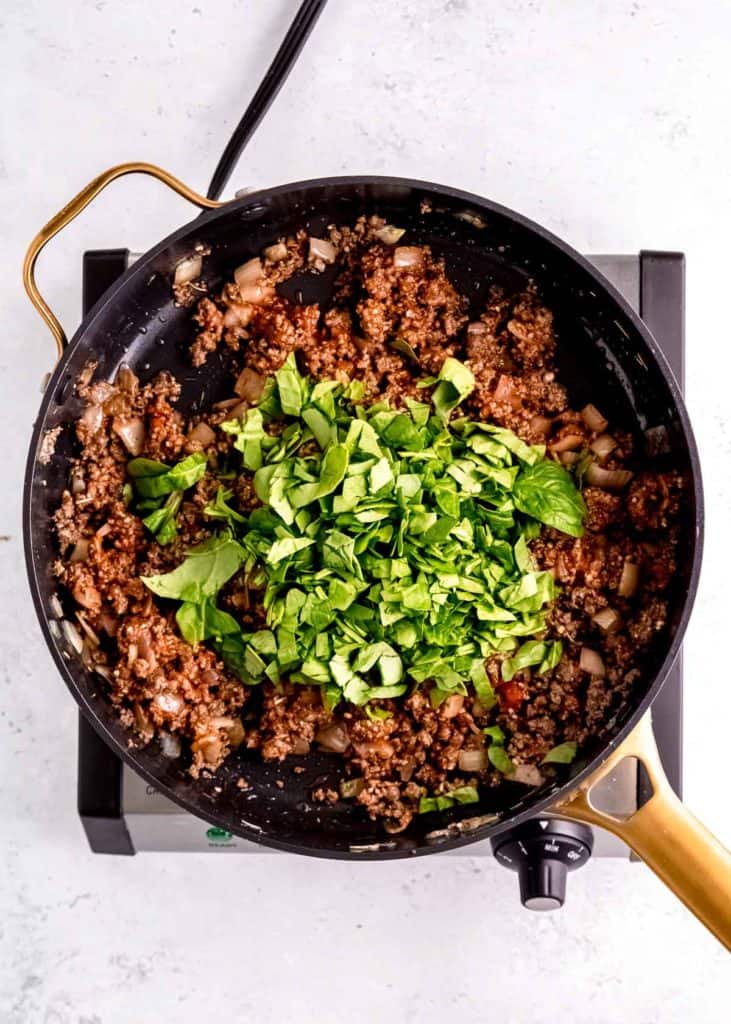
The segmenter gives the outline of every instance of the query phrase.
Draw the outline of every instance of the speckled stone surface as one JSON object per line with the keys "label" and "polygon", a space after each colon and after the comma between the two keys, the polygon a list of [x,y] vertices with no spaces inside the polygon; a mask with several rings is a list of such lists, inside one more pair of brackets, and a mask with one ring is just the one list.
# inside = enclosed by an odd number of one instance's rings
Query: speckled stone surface
{"label": "speckled stone surface", "polygon": [[[3,334],[0,355],[4,442],[0,519],[0,815],[0,1021],[5,1024],[143,1024],[166,1021],[342,1022],[483,1022],[538,1024],[563,1019],[608,1024],[717,1024],[727,1013],[730,961],[710,937],[641,865],[596,860],[572,878],[564,911],[544,916],[519,911],[514,878],[489,861],[434,857],[414,863],[352,865],[265,855],[236,857],[152,855],[122,860],[90,856],[75,811],[76,708],[57,679],[37,630],[26,589],[19,527],[22,468],[41,377],[52,364],[51,341],[20,290],[19,270],[25,246],[38,227],[100,169],[125,159],[146,159],[163,165],[203,190],[223,144],[297,7],[293,0],[92,3],[28,0],[0,12],[2,131],[0,178],[6,270],[2,280]],[[728,644],[730,552],[726,536],[731,495],[730,348],[726,318],[731,210],[728,78],[731,7],[706,0],[651,2],[422,0],[331,0],[306,52],[236,173],[235,188],[338,173],[377,172],[448,182],[487,195],[533,217],[587,252],[634,251],[642,247],[682,249],[688,254],[687,394],[702,454],[708,499],[707,552],[698,603],[686,644],[686,800],[695,813],[731,844],[728,763],[730,698]],[[41,260],[42,285],[70,329],[80,316],[80,253],[88,247],[125,245],[142,251],[189,215],[183,204],[146,180],[117,183]]]}

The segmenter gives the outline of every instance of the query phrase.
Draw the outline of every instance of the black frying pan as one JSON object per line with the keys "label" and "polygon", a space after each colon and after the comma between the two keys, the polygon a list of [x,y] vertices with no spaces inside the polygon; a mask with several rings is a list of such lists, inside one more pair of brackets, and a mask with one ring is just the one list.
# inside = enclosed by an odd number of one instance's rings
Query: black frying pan
{"label": "black frying pan", "polygon": [[[32,438],[25,485],[23,524],[30,584],[41,626],[58,668],[85,715],[116,753],[166,796],[194,814],[241,837],[291,852],[352,859],[383,859],[438,852],[482,840],[547,809],[610,829],[621,836],[731,948],[731,857],[677,801],[662,773],[649,726],[649,709],[678,652],[696,590],[701,556],[702,494],[697,450],[679,389],[647,328],[612,286],[583,257],[541,227],[492,202],[447,187],[391,178],[330,178],[267,189],[221,205],[197,195],[159,168],[135,164],[114,168],[87,187],[34,239],[26,259],[24,283],[57,339],[61,356],[46,390]],[[50,533],[50,518],[67,483],[74,442],[72,423],[80,410],[73,382],[89,358],[98,361],[97,377],[112,380],[123,361],[145,382],[167,368],[183,382],[180,407],[185,414],[229,395],[225,358],[217,356],[200,369],[192,369],[186,354],[192,331],[190,311],[174,307],[171,285],[174,267],[200,243],[210,250],[205,274],[214,289],[234,268],[280,237],[304,228],[316,236],[327,223],[348,223],[373,212],[409,230],[408,243],[429,245],[445,259],[456,284],[478,311],[492,282],[501,282],[514,292],[532,279],[556,317],[560,372],[575,408],[593,400],[608,417],[639,438],[665,436],[667,464],[683,471],[691,482],[684,519],[685,555],[672,591],[670,627],[648,660],[643,678],[604,734],[562,777],[533,790],[510,782],[483,796],[481,804],[416,819],[403,834],[387,836],[352,804],[314,805],[307,799],[314,785],[335,784],[342,764],[337,756],[313,753],[302,759],[304,774],[292,773],[292,759],[284,766],[262,763],[255,754],[238,749],[211,778],[192,781],[176,762],[163,757],[156,743],[142,749],[132,746],[98,679],[84,669],[58,627],[57,589],[49,568],[56,554]],[[177,230],[138,260],[101,298],[66,346],[62,329],[36,289],[33,272],[39,249],[112,179],[134,171],[151,174],[208,211]],[[628,821],[618,822],[591,805],[591,788],[625,756],[637,756],[644,764],[655,793]],[[52,462],[41,466],[36,455],[47,430],[61,428]],[[326,300],[328,277],[306,283],[305,301]],[[252,787],[243,793],[235,784],[242,771]]]}

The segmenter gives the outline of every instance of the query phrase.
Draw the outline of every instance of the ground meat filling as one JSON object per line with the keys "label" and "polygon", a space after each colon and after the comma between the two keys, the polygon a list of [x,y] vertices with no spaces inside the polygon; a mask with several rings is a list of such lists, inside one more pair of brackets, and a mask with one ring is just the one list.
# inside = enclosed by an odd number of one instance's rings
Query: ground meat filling
{"label": "ground meat filling", "polygon": [[[321,748],[345,758],[343,793],[392,832],[408,827],[423,796],[446,795],[458,785],[496,785],[502,778],[487,759],[486,726],[500,726],[518,780],[534,785],[555,769],[540,764],[553,745],[570,740],[580,745],[603,730],[637,680],[642,656],[667,626],[669,587],[676,571],[680,513],[686,481],[676,472],[658,472],[636,460],[631,436],[569,406],[567,392],[556,377],[554,319],[532,288],[515,297],[493,288],[480,315],[468,323],[466,302],[450,281],[444,262],[426,247],[394,245],[398,232],[377,218],[361,219],[353,227],[331,228],[315,246],[303,232],[272,245],[233,282],[213,293],[204,281],[177,288],[178,303],[191,306],[191,362],[199,367],[223,345],[231,362],[232,398],[188,421],[176,407],[180,386],[166,373],[144,387],[124,367],[114,384],[94,380],[95,366],[88,366],[76,385],[85,409],[76,426],[80,451],[54,520],[59,556],[53,569],[75,604],[81,657],[103,677],[110,697],[137,743],[159,738],[170,756],[187,756],[193,775],[213,770],[239,745],[277,762]],[[180,638],[172,612],[146,589],[139,576],[167,572],[214,529],[202,510],[218,491],[220,465],[231,453],[232,438],[215,428],[256,401],[266,378],[295,351],[302,370],[316,378],[362,379],[370,400],[388,399],[395,406],[418,394],[417,379],[438,372],[449,354],[469,364],[477,384],[465,404],[465,414],[510,428],[529,443],[541,443],[567,467],[595,459],[604,471],[633,470],[630,480],[601,487],[602,476],[584,486],[586,533],[577,539],[546,528],[530,545],[537,565],[553,574],[561,589],[547,616],[550,633],[565,644],[557,667],[542,674],[527,668],[503,683],[497,656],[485,664],[499,702],[488,710],[473,696],[454,696],[433,708],[427,682],[400,701],[380,701],[378,718],[353,705],[326,711],[319,689],[290,683],[260,685],[254,712],[247,710],[247,689],[204,644],[192,647]],[[127,462],[135,455],[170,463],[201,450],[209,458],[206,475],[182,497],[174,541],[162,547],[126,505]],[[297,304],[276,289],[298,272],[321,272],[333,260],[336,266],[330,307]],[[242,571],[220,592],[221,605],[249,628],[260,629],[266,620],[256,592]],[[250,476],[232,479],[230,505],[244,514],[257,505]],[[311,799],[330,804],[342,799],[334,789],[318,787]],[[591,673],[584,668],[587,647],[599,657]]]}

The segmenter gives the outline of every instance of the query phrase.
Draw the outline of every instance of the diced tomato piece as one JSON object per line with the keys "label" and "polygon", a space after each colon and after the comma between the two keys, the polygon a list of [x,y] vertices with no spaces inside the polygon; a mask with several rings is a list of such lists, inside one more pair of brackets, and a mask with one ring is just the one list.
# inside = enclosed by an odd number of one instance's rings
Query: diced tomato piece
{"label": "diced tomato piece", "polygon": [[513,710],[518,708],[525,699],[525,693],[521,684],[513,680],[500,685],[497,689],[501,708],[505,710]]}

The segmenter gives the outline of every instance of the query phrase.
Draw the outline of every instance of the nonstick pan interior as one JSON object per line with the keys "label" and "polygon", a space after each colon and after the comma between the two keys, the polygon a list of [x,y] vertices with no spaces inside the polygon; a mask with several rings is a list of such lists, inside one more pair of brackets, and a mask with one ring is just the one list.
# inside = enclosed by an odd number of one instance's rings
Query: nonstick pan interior
{"label": "nonstick pan interior", "polygon": [[[197,218],[145,255],[109,290],[80,327],[49,384],[34,435],[28,467],[24,512],[28,563],[37,609],[57,664],[85,713],[111,744],[156,787],[198,815],[237,834],[290,850],[328,856],[398,856],[426,852],[479,839],[553,802],[558,792],[597,765],[603,751],[617,742],[649,702],[677,652],[695,588],[700,552],[700,483],[695,448],[677,388],[647,332],[613,289],[567,246],[509,211],[453,190],[392,179],[331,179],[264,190]],[[472,314],[479,314],[493,283],[515,292],[533,280],[556,319],[560,374],[575,408],[592,401],[614,422],[629,430],[661,460],[686,473],[691,482],[685,525],[687,557],[675,580],[670,631],[647,660],[646,671],[633,696],[594,745],[562,778],[535,790],[509,782],[483,796],[481,804],[416,819],[406,832],[391,837],[350,804],[312,805],[308,796],[316,786],[337,784],[341,759],[317,752],[279,765],[262,763],[256,754],[237,750],[213,776],[192,782],[181,764],[162,757],[156,742],[143,749],[133,746],[104,693],[102,680],[86,671],[65,642],[57,621],[57,589],[50,569],[55,556],[48,523],[68,480],[68,460],[74,450],[72,422],[80,412],[73,381],[90,358],[98,362],[97,378],[113,379],[120,365],[127,362],[144,383],[165,368],[183,383],[179,407],[188,413],[231,395],[231,380],[225,353],[216,353],[202,369],[192,369],[186,352],[194,331],[190,310],[175,307],[171,289],[173,267],[199,245],[210,251],[203,264],[212,291],[238,265],[278,239],[303,227],[317,236],[325,225],[353,223],[362,213],[377,213],[408,231],[404,243],[428,244],[445,257],[449,274],[458,289],[470,298]],[[303,301],[327,301],[332,273],[287,282],[287,293]],[[61,427],[53,460],[43,467],[35,456],[46,430]],[[235,784],[242,773],[251,785],[243,792]]]}

